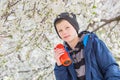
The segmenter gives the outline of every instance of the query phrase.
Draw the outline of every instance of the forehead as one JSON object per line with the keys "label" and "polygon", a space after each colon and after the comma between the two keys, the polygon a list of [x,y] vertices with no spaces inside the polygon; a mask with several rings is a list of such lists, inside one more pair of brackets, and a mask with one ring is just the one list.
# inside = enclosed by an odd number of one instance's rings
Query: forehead
{"label": "forehead", "polygon": [[56,28],[58,29],[65,28],[69,26],[69,27],[73,27],[72,26],[67,20],[61,20],[60,22],[56,24]]}
{"label": "forehead", "polygon": [[69,21],[65,20],[66,19],[62,19],[58,21],[57,20],[56,25],[59,24],[63,23],[64,24],[70,24]]}
{"label": "forehead", "polygon": [[64,26],[67,25],[71,25],[67,20],[63,19],[56,23],[56,26],[61,25],[61,26],[64,25]]}

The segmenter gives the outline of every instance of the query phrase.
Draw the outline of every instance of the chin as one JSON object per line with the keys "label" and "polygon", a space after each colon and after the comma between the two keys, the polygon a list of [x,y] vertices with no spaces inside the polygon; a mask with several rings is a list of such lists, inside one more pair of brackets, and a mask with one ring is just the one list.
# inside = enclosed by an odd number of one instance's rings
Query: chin
{"label": "chin", "polygon": [[73,40],[69,39],[64,40],[67,42],[71,42]]}
{"label": "chin", "polygon": [[72,41],[71,37],[66,37],[68,38],[64,38],[62,39],[66,42],[71,42]]}

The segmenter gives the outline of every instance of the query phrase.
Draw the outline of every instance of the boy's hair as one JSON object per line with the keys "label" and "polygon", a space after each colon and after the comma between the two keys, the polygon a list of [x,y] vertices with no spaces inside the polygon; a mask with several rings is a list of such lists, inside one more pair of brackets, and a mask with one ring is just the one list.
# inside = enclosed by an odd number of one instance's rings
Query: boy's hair
{"label": "boy's hair", "polygon": [[54,26],[57,33],[60,38],[61,38],[59,34],[58,33],[57,29],[56,28],[56,24],[62,21],[63,19],[68,21],[75,29],[78,34],[79,29],[79,25],[76,18],[76,15],[72,13],[64,12],[60,14],[59,14],[54,21]]}
{"label": "boy's hair", "polygon": [[65,19],[59,19],[61,20],[57,20],[55,24],[55,25],[60,23]]}

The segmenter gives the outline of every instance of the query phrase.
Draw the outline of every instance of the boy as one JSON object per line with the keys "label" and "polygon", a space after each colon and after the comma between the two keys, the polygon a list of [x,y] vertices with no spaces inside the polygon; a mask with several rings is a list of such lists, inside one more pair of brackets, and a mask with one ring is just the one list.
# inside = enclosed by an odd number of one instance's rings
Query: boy
{"label": "boy", "polygon": [[58,35],[64,42],[64,46],[66,50],[69,54],[70,57],[72,61],[72,64],[68,66],[63,66],[60,61],[59,58],[63,53],[63,50],[61,49],[55,49],[55,56],[56,64],[54,70],[55,75],[56,79],[57,80],[120,80],[120,72],[119,67],[115,60],[106,46],[95,34],[91,32],[91,33],[87,31],[84,31],[80,33],[78,33],[79,29],[79,26],[77,21],[76,16],[75,14],[71,13],[64,12],[57,16],[57,17],[54,22],[54,26],[56,31]]}

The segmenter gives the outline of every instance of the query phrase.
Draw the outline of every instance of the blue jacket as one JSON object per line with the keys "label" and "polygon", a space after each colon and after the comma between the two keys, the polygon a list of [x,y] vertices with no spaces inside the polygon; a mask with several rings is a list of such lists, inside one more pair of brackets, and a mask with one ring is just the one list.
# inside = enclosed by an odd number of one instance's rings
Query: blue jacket
{"label": "blue jacket", "polygon": [[[85,47],[84,48],[85,65],[86,67],[85,66],[86,74],[86,80],[120,80],[120,70],[118,65],[113,57],[111,53],[108,49],[104,43],[104,42],[99,39],[98,38],[94,33],[90,33],[86,34],[83,40],[83,43]],[[65,67],[67,66],[61,66],[63,65],[59,66],[55,65],[54,71],[56,79],[57,80],[77,80],[76,72],[75,72],[73,64],[70,64],[72,65]]]}

